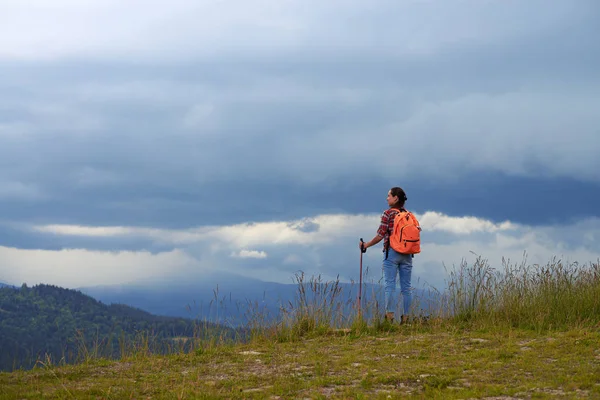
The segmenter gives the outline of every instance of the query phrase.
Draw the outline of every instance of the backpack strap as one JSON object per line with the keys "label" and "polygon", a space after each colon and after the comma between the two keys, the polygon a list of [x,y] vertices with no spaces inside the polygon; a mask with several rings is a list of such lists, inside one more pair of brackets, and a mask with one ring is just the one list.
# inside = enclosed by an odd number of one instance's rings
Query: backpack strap
{"label": "backpack strap", "polygon": [[[388,244],[386,249],[385,250],[385,259],[387,260],[389,254],[390,242],[390,237],[392,232],[390,230],[389,225],[389,221],[388,224]],[[403,208],[399,209],[393,208],[391,208],[387,210],[389,211],[388,212],[395,209],[396,213],[393,217],[394,220],[398,214],[399,215],[401,213],[406,211],[407,210]],[[388,218],[392,218],[389,214],[388,217]]]}
{"label": "backpack strap", "polygon": [[[390,218],[392,220],[394,220],[396,216],[404,211],[407,211],[404,209],[399,209],[391,208],[387,210],[388,213],[392,210],[396,211],[396,213],[393,217],[389,214],[388,214],[388,218]],[[388,234],[389,236],[392,232],[390,231],[389,224],[389,220],[388,223]]]}
{"label": "backpack strap", "polygon": [[404,209],[400,210],[400,213],[404,212],[412,219],[416,226],[420,229],[420,224],[416,218],[417,217],[414,217],[413,213],[408,210]]}

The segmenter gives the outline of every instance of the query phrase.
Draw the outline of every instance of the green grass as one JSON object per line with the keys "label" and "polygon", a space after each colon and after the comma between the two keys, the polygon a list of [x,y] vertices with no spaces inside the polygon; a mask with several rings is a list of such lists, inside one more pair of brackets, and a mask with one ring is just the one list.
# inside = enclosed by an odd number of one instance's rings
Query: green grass
{"label": "green grass", "polygon": [[525,258],[521,264],[512,264],[504,259],[500,270],[493,269],[486,260],[479,256],[471,267],[463,262],[459,268],[450,272],[450,282],[447,287],[455,322],[466,321],[483,326],[495,326],[516,327],[535,330],[539,332],[555,329],[567,329],[575,325],[595,326],[600,320],[600,262],[583,265],[577,263],[565,264],[559,260],[554,259],[545,265],[526,265]]}
{"label": "green grass", "polygon": [[[298,297],[294,304],[289,304],[280,320],[267,326],[253,322],[251,341],[243,343],[200,342],[187,351],[163,356],[150,355],[147,342],[126,348],[120,361],[96,358],[93,351],[84,351],[83,362],[75,365],[54,365],[51,360],[41,360],[33,370],[0,374],[0,399],[106,399],[137,398],[172,399],[255,398],[259,399],[320,398],[361,399],[430,398],[454,399],[479,398],[600,398],[600,268],[598,263],[565,265],[555,260],[544,266],[510,265],[507,261],[499,271],[492,268],[479,256],[472,265],[462,264],[449,273],[449,282],[436,314],[401,325],[384,322],[377,314],[367,321],[356,314],[350,318],[341,314],[342,297],[337,283],[312,278],[306,283],[303,275],[297,275]],[[378,305],[365,305],[376,310]]]}
{"label": "green grass", "polygon": [[31,371],[0,374],[0,398],[10,399],[56,398],[60,399],[133,398],[328,398],[461,398],[493,396],[535,397],[542,398],[556,396],[576,398],[583,396],[600,397],[600,332],[588,329],[577,329],[540,335],[530,330],[466,331],[440,326],[433,331],[412,327],[403,327],[397,331],[366,335],[324,336],[283,343],[260,341],[247,344],[218,347],[205,352],[141,358],[128,358],[118,361],[97,360],[82,364],[58,367],[41,366]]}

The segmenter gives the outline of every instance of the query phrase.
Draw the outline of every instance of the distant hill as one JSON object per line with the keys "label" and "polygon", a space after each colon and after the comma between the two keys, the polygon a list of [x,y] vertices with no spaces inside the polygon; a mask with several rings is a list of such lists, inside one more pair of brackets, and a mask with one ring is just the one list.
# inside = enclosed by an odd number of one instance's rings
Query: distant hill
{"label": "distant hill", "polygon": [[83,292],[105,303],[116,303],[127,304],[156,314],[196,319],[222,323],[232,326],[244,325],[249,312],[269,313],[274,318],[281,305],[293,301],[297,291],[297,286],[293,284],[283,284],[267,282],[239,277],[230,278],[220,281],[206,279],[196,282],[188,282],[176,281],[168,282],[99,286],[78,288]]}
{"label": "distant hill", "polygon": [[120,304],[107,305],[79,291],[48,285],[38,285],[30,288],[24,285],[20,288],[4,287],[0,288],[0,370],[11,370],[17,368],[28,368],[34,365],[37,359],[44,360],[48,354],[54,363],[76,361],[88,352],[96,352],[107,357],[117,356],[124,347],[147,340],[156,352],[162,352],[169,346],[173,347],[173,338],[189,337],[215,337],[232,338],[240,333],[229,328],[204,322],[200,324],[190,319],[161,316],[154,315],[143,310]]}
{"label": "distant hill", "polygon": [[[279,317],[282,307],[286,308],[298,303],[299,287],[297,283],[284,284],[262,281],[230,274],[217,276],[207,276],[197,282],[176,280],[153,283],[143,283],[124,285],[113,285],[78,288],[83,292],[106,303],[118,303],[127,304],[156,314],[198,319],[226,324],[228,326],[245,326],[251,318],[259,317],[264,322],[273,321]],[[358,283],[339,283],[336,299],[348,313],[352,313],[358,293]],[[363,286],[363,301],[383,303],[383,286],[370,281]],[[415,300],[420,303],[419,307],[426,309],[433,295],[419,288],[414,294]],[[306,293],[308,299],[316,297],[315,286],[305,277]],[[331,292],[331,283],[322,282],[319,290]],[[329,287],[323,288],[326,283]]]}
{"label": "distant hill", "polygon": [[0,288],[5,287],[14,287],[14,286],[1,282],[0,283]]}

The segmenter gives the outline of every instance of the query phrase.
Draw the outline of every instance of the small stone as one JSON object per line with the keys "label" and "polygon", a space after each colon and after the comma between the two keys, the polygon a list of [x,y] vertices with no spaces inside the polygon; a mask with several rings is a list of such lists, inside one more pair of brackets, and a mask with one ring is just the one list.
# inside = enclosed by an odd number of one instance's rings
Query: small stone
{"label": "small stone", "polygon": [[485,339],[479,338],[471,338],[470,340],[471,342],[482,343],[483,343],[490,341]]}

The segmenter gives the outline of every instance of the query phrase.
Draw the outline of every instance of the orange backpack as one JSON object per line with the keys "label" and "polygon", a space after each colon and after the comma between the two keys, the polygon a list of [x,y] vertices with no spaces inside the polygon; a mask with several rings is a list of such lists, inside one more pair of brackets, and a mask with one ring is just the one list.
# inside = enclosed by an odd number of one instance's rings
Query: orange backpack
{"label": "orange backpack", "polygon": [[409,211],[404,210],[398,212],[394,219],[394,223],[393,230],[390,235],[390,246],[396,251],[402,254],[415,254],[420,253],[420,236],[421,228],[419,223],[415,216]]}

